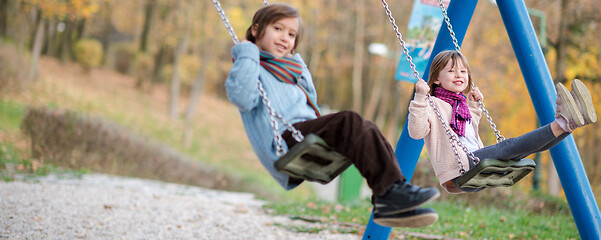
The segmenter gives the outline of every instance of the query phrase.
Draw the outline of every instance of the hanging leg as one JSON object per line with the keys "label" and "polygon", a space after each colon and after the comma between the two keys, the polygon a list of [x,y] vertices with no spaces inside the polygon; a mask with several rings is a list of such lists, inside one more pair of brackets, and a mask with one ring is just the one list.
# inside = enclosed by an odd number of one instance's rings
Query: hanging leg
{"label": "hanging leg", "polygon": [[[329,146],[333,148],[339,153],[351,160],[365,179],[375,195],[381,194],[394,183],[400,181],[406,181],[400,171],[392,148],[377,127],[372,123],[363,119],[361,116],[354,112],[348,111],[341,112],[327,115],[314,119],[294,124],[294,127],[304,134],[314,134],[322,138]],[[287,145],[291,147],[298,143],[292,137],[290,131],[285,131],[282,136],[286,141]]]}
{"label": "hanging leg", "polygon": [[[403,227],[423,227],[434,223],[438,218],[438,214],[432,209],[417,208],[423,204],[438,197],[440,193],[436,188],[421,188],[407,183],[400,171],[394,152],[389,144],[375,124],[362,118],[359,114],[349,111],[338,112],[314,119],[294,124],[294,127],[306,135],[314,134],[322,138],[330,147],[350,160],[364,177],[373,192],[372,201],[374,205],[375,219],[381,225]],[[289,131],[285,131],[282,136],[291,148],[296,144]]]}
{"label": "hanging leg", "polygon": [[570,133],[563,133],[557,137],[554,135],[550,123],[544,126],[527,133],[519,137],[506,139],[506,140],[499,143],[482,148],[473,152],[475,156],[481,159],[485,159],[489,158],[503,160],[516,160],[524,158],[534,153],[547,150],[556,145],[568,136]]}

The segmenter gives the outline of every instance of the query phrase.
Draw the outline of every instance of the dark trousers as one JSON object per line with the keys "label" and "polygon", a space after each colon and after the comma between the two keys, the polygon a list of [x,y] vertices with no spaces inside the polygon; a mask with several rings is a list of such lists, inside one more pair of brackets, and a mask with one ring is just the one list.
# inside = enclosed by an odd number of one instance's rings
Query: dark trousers
{"label": "dark trousers", "polygon": [[[348,158],[356,167],[366,180],[369,187],[372,189],[374,196],[380,195],[394,183],[398,181],[406,181],[401,172],[394,151],[377,126],[371,122],[364,119],[357,113],[350,111],[345,111],[326,115],[315,119],[297,123],[292,125],[305,135],[312,133],[322,138],[325,142],[339,153]],[[290,149],[297,143],[290,131],[286,130],[282,136]]]}

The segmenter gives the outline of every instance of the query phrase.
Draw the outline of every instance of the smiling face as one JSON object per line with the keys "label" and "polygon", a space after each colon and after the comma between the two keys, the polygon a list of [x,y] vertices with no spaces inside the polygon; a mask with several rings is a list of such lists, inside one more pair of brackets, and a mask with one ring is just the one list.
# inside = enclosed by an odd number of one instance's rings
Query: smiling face
{"label": "smiling face", "polygon": [[444,88],[452,92],[459,93],[463,92],[468,86],[469,74],[467,67],[462,63],[464,62],[457,60],[453,65],[453,59],[449,59],[449,60],[440,73],[439,71],[438,78],[433,82]]}
{"label": "smiling face", "polygon": [[259,33],[257,24],[252,27],[252,34],[256,39],[255,43],[260,50],[266,51],[278,57],[282,57],[290,55],[295,46],[296,38],[300,28],[300,23],[298,18],[294,17],[285,17],[267,25],[262,36],[257,36]]}
{"label": "smiling face", "polygon": [[431,65],[428,84],[430,88],[429,95],[434,95],[434,92],[437,87],[442,87],[447,90],[457,93],[463,92],[465,94],[469,93],[472,89],[472,80],[470,67],[468,61],[463,54],[454,50],[445,50],[436,55],[433,60]]}

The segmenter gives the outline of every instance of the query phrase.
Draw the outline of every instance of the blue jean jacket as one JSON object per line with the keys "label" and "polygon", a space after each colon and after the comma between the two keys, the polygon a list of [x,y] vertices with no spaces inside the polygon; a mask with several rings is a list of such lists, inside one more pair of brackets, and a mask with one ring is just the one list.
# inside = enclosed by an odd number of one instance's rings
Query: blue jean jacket
{"label": "blue jean jacket", "polygon": [[[273,130],[270,124],[270,117],[259,93],[257,80],[261,81],[273,109],[291,124],[317,118],[313,109],[308,103],[305,95],[298,86],[278,81],[274,76],[260,65],[259,50],[255,44],[248,42],[238,44],[232,48],[232,54],[235,59],[225,84],[228,99],[238,107],[249,140],[257,156],[262,164],[281,186],[290,191],[301,183],[290,183],[288,175],[278,172],[273,165],[277,161],[276,146]],[[293,57],[300,61],[303,67],[300,83],[307,91],[312,100],[316,101],[317,94],[309,70],[298,53]],[[282,123],[278,122],[278,131],[281,135],[286,129]],[[287,150],[285,142],[283,147]]]}

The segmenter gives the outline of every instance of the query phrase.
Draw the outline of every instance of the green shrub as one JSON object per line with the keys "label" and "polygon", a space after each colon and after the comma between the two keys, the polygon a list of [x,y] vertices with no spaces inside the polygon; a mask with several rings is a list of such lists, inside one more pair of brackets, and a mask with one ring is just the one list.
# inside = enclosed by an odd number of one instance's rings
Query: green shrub
{"label": "green shrub", "polygon": [[114,45],[114,49],[112,52],[114,60],[114,67],[116,71],[127,75],[130,71],[132,63],[136,57],[136,46],[132,44],[126,43],[119,43]]}
{"label": "green shrub", "polygon": [[170,82],[172,78],[173,64],[166,64],[160,68],[160,78],[159,76],[160,81],[158,82],[162,83],[166,82]]}
{"label": "green shrub", "polygon": [[[201,66],[200,60],[198,56],[190,55],[185,55],[180,58],[179,74],[180,80],[182,84],[187,86],[191,86],[196,77]],[[171,81],[173,72],[173,64],[169,64],[164,66],[161,70],[161,77],[167,82]]]}
{"label": "green shrub", "polygon": [[81,63],[86,71],[90,71],[92,67],[96,67],[100,65],[103,57],[103,53],[102,44],[98,40],[94,39],[82,39],[77,42],[74,46],[73,50],[76,58],[79,63]]}
{"label": "green shrub", "polygon": [[151,54],[145,53],[137,53],[134,62],[134,67],[136,82],[136,87],[143,88],[145,84],[151,82],[151,79],[154,67],[154,59]]}
{"label": "green shrub", "polygon": [[186,85],[192,85],[192,84],[196,77],[198,73],[201,66],[201,63],[199,57],[194,55],[185,55],[181,57],[181,59],[179,71],[182,83]]}
{"label": "green shrub", "polygon": [[23,55],[18,53],[14,47],[2,44],[0,44],[0,93],[12,91],[20,91],[24,86],[24,84],[27,79],[27,75],[29,67],[29,63]]}
{"label": "green shrub", "polygon": [[103,120],[82,115],[74,112],[41,108],[29,108],[21,125],[22,131],[30,138],[32,155],[33,159],[44,159],[44,161],[64,167],[75,169],[85,168],[94,171],[112,174],[154,179],[220,189],[231,189],[240,184],[238,180],[217,172],[213,167],[202,164],[163,145],[132,133],[120,126]]}

